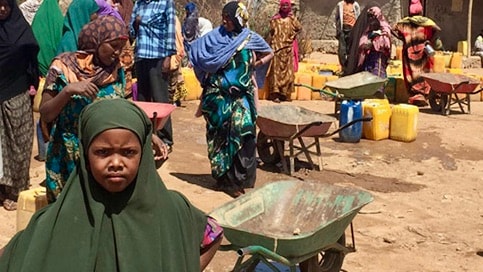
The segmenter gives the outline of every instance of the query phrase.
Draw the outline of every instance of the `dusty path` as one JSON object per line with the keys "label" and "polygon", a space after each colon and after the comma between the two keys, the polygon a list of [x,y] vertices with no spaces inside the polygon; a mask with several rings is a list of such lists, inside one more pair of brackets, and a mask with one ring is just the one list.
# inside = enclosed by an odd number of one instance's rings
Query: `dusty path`
{"label": "dusty path", "polygon": [[[479,271],[483,265],[483,142],[483,103],[472,102],[472,114],[453,114],[446,116],[436,114],[427,109],[422,109],[419,115],[418,136],[415,142],[405,143],[389,140],[375,141],[363,140],[357,144],[340,143],[334,140],[337,136],[322,139],[324,171],[299,170],[295,176],[300,179],[354,186],[369,191],[374,197],[374,201],[363,209],[354,221],[357,251],[346,256],[343,267],[344,271]],[[211,178],[204,135],[204,120],[193,117],[197,101],[186,102],[173,113],[175,140],[174,150],[166,164],[162,166],[160,173],[168,187],[181,191],[200,208],[208,212],[231,199],[226,194],[212,190],[214,182]],[[15,232],[15,213],[0,209],[0,247],[5,245]],[[229,271],[236,259],[235,252],[219,252],[206,271]],[[291,178],[278,172],[278,168],[260,165],[256,187],[269,182]],[[292,103],[323,113],[332,113],[334,103],[322,101],[296,101]],[[33,186],[38,186],[44,175],[43,165],[33,159],[31,175]],[[262,104],[272,103],[263,100]]]}

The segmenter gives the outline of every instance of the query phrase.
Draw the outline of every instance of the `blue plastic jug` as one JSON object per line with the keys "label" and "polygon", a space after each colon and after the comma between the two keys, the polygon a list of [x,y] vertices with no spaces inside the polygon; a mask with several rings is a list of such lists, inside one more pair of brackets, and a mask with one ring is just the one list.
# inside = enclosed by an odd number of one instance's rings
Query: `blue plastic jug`
{"label": "blue plastic jug", "polygon": [[[345,100],[341,102],[339,121],[339,128],[346,124],[354,120],[358,119],[363,118],[362,105],[361,101],[349,100]],[[359,142],[362,136],[362,122],[356,122],[348,127],[339,131],[339,137],[342,142],[347,142],[354,143]]]}

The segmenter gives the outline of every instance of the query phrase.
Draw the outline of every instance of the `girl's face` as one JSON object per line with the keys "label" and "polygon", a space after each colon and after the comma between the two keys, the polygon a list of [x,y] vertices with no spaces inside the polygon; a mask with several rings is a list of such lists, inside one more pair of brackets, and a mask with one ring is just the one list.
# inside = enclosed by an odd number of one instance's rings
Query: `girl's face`
{"label": "girl's face", "polygon": [[122,50],[124,47],[126,43],[126,39],[116,39],[111,41],[102,43],[101,44],[98,49],[98,58],[102,65],[107,66],[111,66],[115,61],[119,60]]}
{"label": "girl's face", "polygon": [[11,12],[11,8],[7,0],[0,0],[0,20],[5,20],[9,17]]}
{"label": "girl's face", "polygon": [[225,14],[222,15],[222,20],[224,28],[229,32],[231,32],[235,30],[235,26],[232,20]]}
{"label": "girl's face", "polygon": [[107,191],[113,193],[121,192],[127,188],[136,178],[142,153],[141,145],[137,136],[131,130],[120,129],[110,129],[102,132],[93,139],[88,149],[88,166],[96,182]]}

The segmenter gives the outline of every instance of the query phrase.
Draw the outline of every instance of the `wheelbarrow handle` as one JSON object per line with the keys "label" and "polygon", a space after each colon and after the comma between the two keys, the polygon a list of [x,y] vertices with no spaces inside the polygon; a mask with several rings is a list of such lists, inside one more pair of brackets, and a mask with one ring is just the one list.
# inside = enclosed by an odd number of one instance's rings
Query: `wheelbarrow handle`
{"label": "wheelbarrow handle", "polygon": [[469,94],[477,94],[483,91],[483,88],[480,88],[480,89]]}
{"label": "wheelbarrow handle", "polygon": [[356,123],[361,122],[372,121],[373,119],[373,117],[372,116],[368,116],[366,117],[358,118],[351,121],[343,125],[334,131],[327,135],[327,136],[331,136],[351,126]]}
{"label": "wheelbarrow handle", "polygon": [[293,264],[286,258],[274,252],[269,250],[262,246],[254,245],[250,246],[249,246],[241,248],[236,251],[239,256],[252,255],[258,254],[267,258],[288,266],[292,266]]}
{"label": "wheelbarrow handle", "polygon": [[298,83],[294,83],[294,86],[303,87],[309,88],[311,91],[317,92],[321,92],[326,95],[333,97],[341,97],[341,95],[340,94],[325,90],[325,88],[320,88],[322,89],[316,88],[314,87],[306,84]]}
{"label": "wheelbarrow handle", "polygon": [[[336,130],[332,132],[327,134],[321,135],[321,137],[328,137],[333,135],[350,126],[356,123],[361,122],[371,121],[373,119],[372,116],[367,116],[369,117],[364,117],[352,120],[352,121],[347,123],[340,127]],[[324,122],[320,121],[316,121],[311,123],[307,125],[299,131],[291,136],[290,135],[290,140],[296,139],[297,138],[304,134],[307,130],[314,126],[318,126],[322,124]]]}
{"label": "wheelbarrow handle", "polygon": [[297,138],[304,134],[307,130],[314,126],[318,126],[322,124],[324,122],[320,121],[315,121],[317,122],[313,122],[307,125],[300,130],[294,134],[290,136],[290,140],[296,139]]}

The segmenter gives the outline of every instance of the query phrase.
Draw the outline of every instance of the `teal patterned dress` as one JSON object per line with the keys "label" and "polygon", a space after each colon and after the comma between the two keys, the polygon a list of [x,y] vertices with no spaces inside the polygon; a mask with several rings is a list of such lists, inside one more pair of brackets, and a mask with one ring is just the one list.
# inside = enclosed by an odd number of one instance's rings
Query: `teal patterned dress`
{"label": "teal patterned dress", "polygon": [[[46,160],[46,184],[49,203],[54,202],[63,188],[79,157],[78,121],[80,113],[84,107],[93,102],[92,99],[75,95],[59,114],[51,131]],[[118,80],[103,87],[99,87],[99,91],[97,95],[97,99],[121,98],[124,97],[125,83],[125,78],[123,69],[118,69]],[[55,82],[45,88],[59,93],[68,83],[64,74],[60,74]]]}
{"label": "teal patterned dress", "polygon": [[253,187],[255,180],[256,163],[255,152],[255,138],[256,132],[255,123],[257,115],[254,97],[254,86],[252,81],[253,67],[252,62],[253,50],[243,49],[236,53],[226,65],[216,73],[210,74],[204,82],[204,88],[201,101],[201,110],[206,121],[208,153],[211,165],[212,176],[220,182],[229,183],[228,185],[237,186],[243,188]]}

